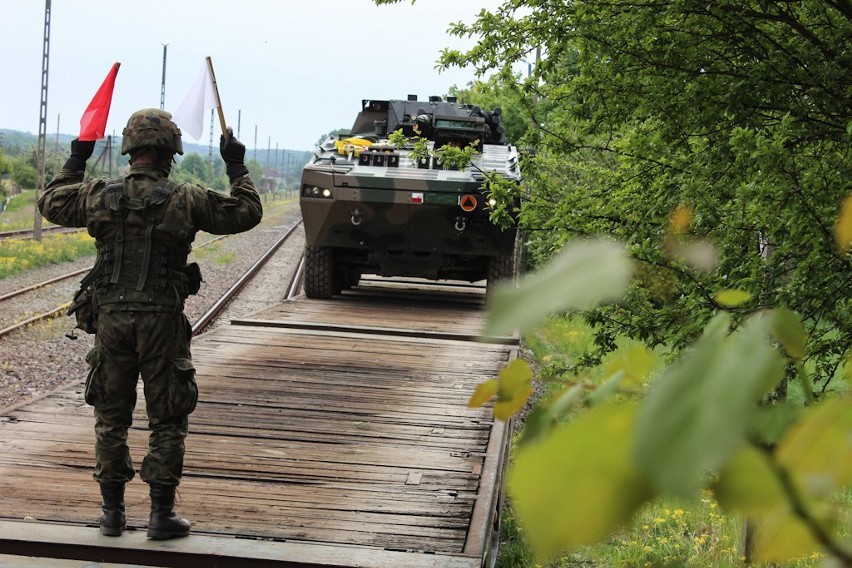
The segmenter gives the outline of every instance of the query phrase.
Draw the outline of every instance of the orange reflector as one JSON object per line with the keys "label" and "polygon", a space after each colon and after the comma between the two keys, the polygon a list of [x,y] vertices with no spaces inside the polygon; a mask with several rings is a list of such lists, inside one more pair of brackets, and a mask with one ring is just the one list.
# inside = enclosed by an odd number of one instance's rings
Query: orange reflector
{"label": "orange reflector", "polygon": [[470,212],[474,210],[477,206],[477,202],[476,198],[472,195],[464,195],[459,199],[459,204],[463,211]]}

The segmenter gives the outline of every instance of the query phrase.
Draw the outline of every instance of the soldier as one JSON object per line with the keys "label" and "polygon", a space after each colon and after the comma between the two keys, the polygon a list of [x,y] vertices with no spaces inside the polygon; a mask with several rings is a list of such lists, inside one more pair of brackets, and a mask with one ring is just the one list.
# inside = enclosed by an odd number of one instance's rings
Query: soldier
{"label": "soldier", "polygon": [[93,153],[95,142],[72,141],[70,158],[37,201],[43,217],[62,226],[85,227],[96,240],[97,261],[85,279],[71,310],[77,310],[78,326],[95,335],[94,347],[85,358],[91,367],[85,384],[85,401],[94,407],[96,445],[94,478],[99,482],[103,501],[100,528],[103,535],[120,536],[125,528],[124,488],[135,475],[126,439],[136,401],[136,384],[141,373],[150,431],[149,446],[140,471],[141,479],[150,485],[151,508],[147,536],[157,540],[188,535],[191,524],[174,512],[175,490],[181,479],[189,415],[196,406],[198,393],[190,350],[191,327],[182,310],[187,296],[196,292],[202,279],[196,264],[185,264],[197,231],[229,235],[256,227],[262,217],[262,205],[244,162],[245,148],[230,131],[220,139],[220,150],[231,185],[230,196],[192,184],[177,184],[167,179],[175,153],[183,154],[181,133],[167,112],[157,109],[144,109],[132,114],[123,133],[121,154],[130,154],[130,171],[122,178],[101,178],[83,182],[86,161]]}

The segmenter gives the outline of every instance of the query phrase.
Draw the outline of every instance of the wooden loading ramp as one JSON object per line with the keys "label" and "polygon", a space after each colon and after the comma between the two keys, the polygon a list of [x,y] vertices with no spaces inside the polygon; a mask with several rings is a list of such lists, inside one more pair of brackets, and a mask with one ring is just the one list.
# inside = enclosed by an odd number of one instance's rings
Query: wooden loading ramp
{"label": "wooden loading ramp", "polygon": [[[489,409],[468,409],[465,404],[478,383],[493,376],[517,354],[517,338],[478,338],[484,319],[482,289],[369,280],[328,302],[299,297],[193,339],[193,353],[201,397],[191,418],[183,479],[176,510],[194,523],[188,538],[157,542],[145,539],[148,509],[147,486],[137,477],[127,486],[128,531],[120,538],[101,536],[96,528],[100,497],[91,475],[93,463],[93,421],[91,408],[82,401],[82,383],[0,413],[0,567],[10,558],[34,557],[154,566],[291,566],[419,568],[435,566],[477,568],[494,561],[493,540],[509,434],[506,424],[494,420]],[[137,469],[148,440],[140,383],[139,400],[129,443]]]}

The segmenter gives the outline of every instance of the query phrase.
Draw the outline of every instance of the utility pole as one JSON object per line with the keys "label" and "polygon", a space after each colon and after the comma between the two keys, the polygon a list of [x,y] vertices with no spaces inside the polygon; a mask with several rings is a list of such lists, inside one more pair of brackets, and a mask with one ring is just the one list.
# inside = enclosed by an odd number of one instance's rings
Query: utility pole
{"label": "utility pole", "polygon": [[161,88],[160,109],[164,111],[165,95],[166,73],[167,51],[168,44],[163,44],[163,58],[162,71]]}
{"label": "utility pole", "polygon": [[255,125],[254,138],[254,160],[257,161],[257,133],[258,133],[257,129],[257,125]]}
{"label": "utility pole", "polygon": [[238,140],[240,138],[241,126],[241,109],[238,109],[238,115],[237,134],[236,136]]}
{"label": "utility pole", "polygon": [[[48,80],[51,0],[45,0],[45,9],[41,87],[41,92],[37,165],[37,179],[35,196],[37,201],[44,190],[45,164],[46,128]],[[41,243],[42,231],[42,219],[41,214],[36,204],[34,209],[33,239]]]}
{"label": "utility pole", "polygon": [[271,136],[269,136],[268,139],[268,143],[267,154],[266,158],[265,169],[267,173],[265,177],[270,177],[270,163],[271,141]]}
{"label": "utility pole", "polygon": [[112,176],[112,142],[113,138],[110,134],[107,138],[107,148],[108,170],[108,174],[111,179]]}

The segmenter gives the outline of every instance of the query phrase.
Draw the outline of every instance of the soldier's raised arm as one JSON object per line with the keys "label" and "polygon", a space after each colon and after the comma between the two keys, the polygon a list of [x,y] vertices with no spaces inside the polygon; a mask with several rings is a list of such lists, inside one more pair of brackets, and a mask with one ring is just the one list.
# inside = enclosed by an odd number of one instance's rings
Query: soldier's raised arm
{"label": "soldier's raised arm", "polygon": [[86,199],[88,192],[82,189],[87,159],[94,153],[95,141],[81,141],[74,139],[71,143],[71,155],[66,161],[61,171],[53,178],[39,197],[37,203],[40,213],[48,220],[61,226],[78,227],[86,226]]}
{"label": "soldier's raised arm", "polygon": [[230,182],[230,197],[212,190],[206,190],[205,202],[197,209],[199,213],[195,221],[198,229],[214,234],[230,234],[246,231],[257,225],[262,220],[262,205],[256,188],[245,165],[244,160],[246,147],[234,137],[232,129],[228,127],[227,134],[220,137],[220,153],[226,165],[226,173]]}

